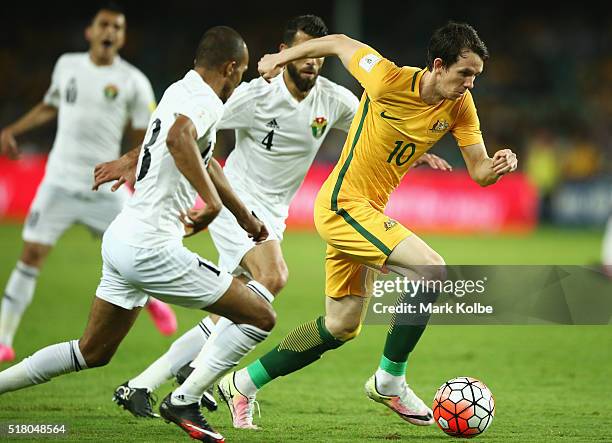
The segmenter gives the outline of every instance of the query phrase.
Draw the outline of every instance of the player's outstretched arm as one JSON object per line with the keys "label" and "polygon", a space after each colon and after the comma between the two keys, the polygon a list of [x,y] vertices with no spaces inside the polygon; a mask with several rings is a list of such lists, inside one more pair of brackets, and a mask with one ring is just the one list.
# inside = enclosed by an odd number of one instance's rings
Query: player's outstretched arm
{"label": "player's outstretched arm", "polygon": [[487,186],[496,183],[503,175],[516,170],[518,162],[516,155],[509,149],[504,149],[496,152],[492,158],[489,157],[484,144],[481,143],[461,148],[462,154],[467,166],[471,178],[481,186]]}
{"label": "player's outstretched arm", "polygon": [[166,144],[178,169],[195,189],[205,203],[205,207],[197,213],[197,218],[189,217],[194,226],[194,233],[205,228],[218,214],[222,208],[222,202],[212,181],[202,162],[196,141],[197,133],[195,126],[189,118],[182,115],[179,115],[170,129],[166,139]]}
{"label": "player's outstretched arm", "polygon": [[262,57],[258,64],[258,69],[261,75],[267,80],[272,78],[279,74],[284,66],[289,63],[296,60],[308,58],[316,58],[330,56],[338,56],[343,64],[348,69],[349,64],[352,57],[357,50],[366,45],[343,34],[335,34],[309,40],[303,43],[291,47],[274,54],[267,54]]}
{"label": "player's outstretched arm", "polygon": [[0,153],[7,156],[12,159],[18,159],[20,152],[15,137],[16,137],[48,122],[57,116],[57,108],[41,101],[27,113],[15,122],[3,129],[0,135]]}
{"label": "player's outstretched arm", "polygon": [[216,159],[212,158],[209,163],[208,168],[209,174],[216,188],[225,207],[229,209],[236,218],[241,226],[249,235],[254,241],[259,242],[263,241],[268,237],[268,232],[264,224],[257,218],[255,214],[250,212],[234,191],[226,177],[222,168]]}

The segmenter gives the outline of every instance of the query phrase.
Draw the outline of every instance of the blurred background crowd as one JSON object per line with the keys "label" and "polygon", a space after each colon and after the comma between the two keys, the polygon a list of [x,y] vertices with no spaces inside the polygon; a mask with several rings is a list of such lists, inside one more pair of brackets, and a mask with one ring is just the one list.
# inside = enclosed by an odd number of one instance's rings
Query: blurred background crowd
{"label": "blurred background crowd", "polygon": [[[540,197],[540,217],[542,221],[587,225],[603,225],[612,205],[612,13],[598,3],[502,2],[462,2],[444,1],[410,2],[351,0],[296,2],[229,2],[224,4],[183,0],[179,2],[122,2],[128,22],[126,46],[121,55],[143,71],[152,82],[158,101],[166,87],[179,78],[190,68],[194,50],[200,36],[210,26],[224,24],[234,27],[242,34],[249,46],[251,61],[245,80],[257,77],[256,62],[263,54],[277,50],[286,20],[295,15],[312,13],[323,17],[332,33],[343,33],[368,43],[399,65],[424,66],[428,40],[433,30],[450,19],[472,23],[488,46],[491,56],[473,91],[489,153],[508,146],[518,154],[520,168],[536,188]],[[39,101],[48,87],[53,66],[59,54],[87,49],[83,31],[97,7],[90,2],[60,2],[32,6],[29,2],[6,6],[0,40],[0,127],[9,124]],[[20,146],[26,151],[45,152],[51,148],[55,127],[50,126],[22,137]],[[360,94],[360,86],[333,60],[328,60],[323,74]],[[447,136],[433,151],[458,168],[464,166],[452,137]],[[341,134],[332,134],[322,148],[318,160],[332,162],[336,160],[343,141]],[[223,157],[231,144],[231,134],[227,134],[217,152]]]}

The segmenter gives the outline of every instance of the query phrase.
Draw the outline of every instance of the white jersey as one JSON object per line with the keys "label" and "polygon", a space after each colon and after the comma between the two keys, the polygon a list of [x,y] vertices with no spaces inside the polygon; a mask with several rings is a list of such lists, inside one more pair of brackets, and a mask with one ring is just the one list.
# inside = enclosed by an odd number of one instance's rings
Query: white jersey
{"label": "white jersey", "polygon": [[273,215],[285,218],[291,201],[302,182],[329,129],[333,127],[347,132],[359,105],[358,99],[347,89],[320,76],[307,97],[299,102],[291,95],[281,74],[269,83],[260,78],[241,84],[226,103],[223,117],[218,129],[235,129],[236,145],[227,160],[224,170],[230,182],[239,195],[246,191],[268,206]]}
{"label": "white jersey", "polygon": [[137,169],[137,178],[134,194],[109,228],[116,238],[120,238],[129,245],[142,248],[155,248],[171,241],[181,241],[185,230],[179,219],[180,213],[186,213],[195,203],[197,192],[178,169],[166,145],[167,135],[179,114],[188,117],[195,126],[204,168],[211,159],[216,137],[216,126],[223,115],[223,103],[212,89],[197,72],[191,70],[180,80],[171,85],[165,92],[151,119],[139,158]]}
{"label": "white jersey", "polygon": [[57,132],[46,168],[45,181],[73,191],[90,191],[93,181],[93,170],[96,164],[113,160],[119,157],[124,130],[129,120],[135,129],[146,129],[151,111],[155,106],[155,97],[149,81],[141,71],[117,56],[111,66],[97,66],[91,60],[88,53],[69,53],[61,56],[54,67],[51,83],[43,102],[58,108]]}

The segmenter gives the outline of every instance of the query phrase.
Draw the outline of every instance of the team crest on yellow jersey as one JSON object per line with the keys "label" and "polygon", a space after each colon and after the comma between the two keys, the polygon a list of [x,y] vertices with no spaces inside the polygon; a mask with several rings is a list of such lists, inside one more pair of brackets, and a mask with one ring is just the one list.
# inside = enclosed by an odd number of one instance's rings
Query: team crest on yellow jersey
{"label": "team crest on yellow jersey", "polygon": [[323,134],[324,133],[327,126],[327,121],[325,117],[316,117],[311,124],[312,133],[315,138],[320,138]]}
{"label": "team crest on yellow jersey", "polygon": [[386,231],[390,230],[393,227],[397,224],[397,220],[396,222],[395,220],[390,218],[384,222],[384,226]]}
{"label": "team crest on yellow jersey", "polygon": [[446,132],[449,128],[449,124],[446,120],[442,119],[438,119],[433,125],[430,129],[430,131],[435,132]]}
{"label": "team crest on yellow jersey", "polygon": [[112,84],[108,84],[104,89],[104,95],[107,99],[112,100],[114,100],[117,96],[119,92],[117,87]]}

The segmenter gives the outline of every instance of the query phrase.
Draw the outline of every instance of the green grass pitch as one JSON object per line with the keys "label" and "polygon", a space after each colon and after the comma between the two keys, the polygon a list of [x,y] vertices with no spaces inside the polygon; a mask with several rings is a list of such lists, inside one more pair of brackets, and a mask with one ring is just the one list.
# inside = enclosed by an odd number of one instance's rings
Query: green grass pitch
{"label": "green grass pitch", "polygon": [[[489,442],[612,441],[612,328],[607,326],[431,326],[409,360],[407,378],[413,389],[429,403],[441,382],[461,374],[480,378],[491,388],[496,400],[497,415],[491,427],[479,440]],[[254,419],[264,429],[256,432],[234,430],[225,407],[207,417],[229,442],[321,442],[444,441],[450,439],[434,426],[422,429],[405,423],[385,408],[366,399],[362,385],[377,367],[386,330],[384,326],[366,326],[355,341],[323,357],[320,361],[291,376],[274,381],[259,394],[261,416]],[[136,374],[166,350],[173,339],[159,336],[144,312],[108,367],[64,376],[44,385],[4,395],[0,399],[0,423],[66,423],[69,428],[68,441],[187,441],[178,429],[159,420],[137,420],[110,401],[114,387]],[[15,343],[18,360],[46,345],[79,337],[100,275],[99,241],[82,228],[73,228],[59,241],[40,277],[34,301],[25,316]],[[598,261],[602,232],[545,229],[529,236],[422,236],[451,264],[590,264]],[[282,246],[291,272],[289,284],[275,303],[279,320],[272,337],[244,360],[246,364],[276,344],[290,329],[323,313],[323,242],[313,233],[288,233]],[[20,226],[13,224],[0,225],[0,284],[3,288],[21,249]],[[207,233],[188,241],[188,246],[206,257],[217,258]],[[179,334],[192,327],[203,315],[199,312],[178,308]],[[160,399],[172,388],[170,382],[157,391]]]}

